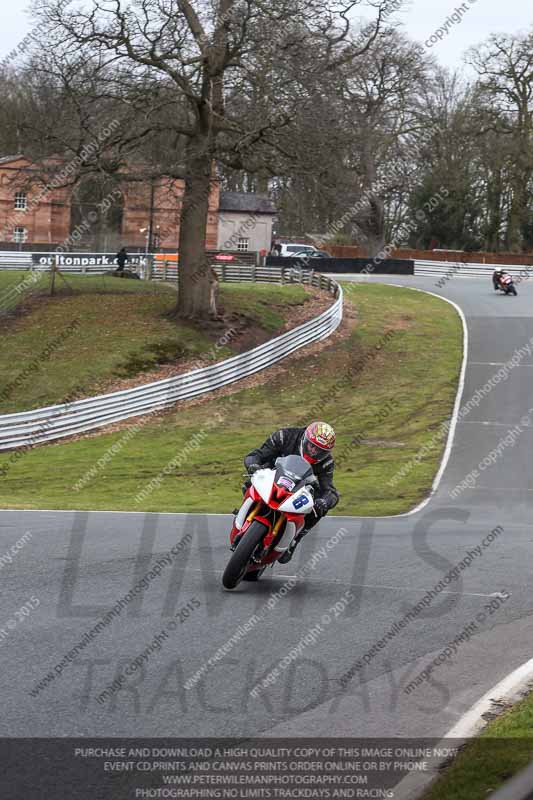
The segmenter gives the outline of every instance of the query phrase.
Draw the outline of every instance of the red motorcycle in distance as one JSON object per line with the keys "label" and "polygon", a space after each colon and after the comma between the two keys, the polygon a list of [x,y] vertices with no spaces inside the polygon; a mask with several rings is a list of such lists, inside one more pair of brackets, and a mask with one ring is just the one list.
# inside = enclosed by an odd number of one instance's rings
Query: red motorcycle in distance
{"label": "red motorcycle in distance", "polygon": [[272,565],[283,555],[304,526],[305,516],[314,510],[314,487],[319,483],[310,464],[300,456],[290,455],[276,460],[274,469],[265,468],[255,471],[250,480],[251,484],[245,493],[243,502],[236,514],[230,536],[230,542],[233,553],[223,574],[222,581],[224,588],[233,590],[242,580],[257,581],[268,565]]}
{"label": "red motorcycle in distance", "polygon": [[506,294],[517,296],[517,292],[513,278],[508,272],[498,272],[498,271],[493,274],[493,284],[496,291],[500,290]]}

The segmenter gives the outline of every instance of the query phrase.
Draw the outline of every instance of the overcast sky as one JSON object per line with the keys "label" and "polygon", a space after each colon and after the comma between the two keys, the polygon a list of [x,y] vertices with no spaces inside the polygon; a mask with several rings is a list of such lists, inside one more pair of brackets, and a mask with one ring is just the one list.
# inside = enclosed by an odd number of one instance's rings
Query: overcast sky
{"label": "overcast sky", "polygon": [[[406,0],[406,9],[395,15],[403,22],[404,28],[409,36],[422,43],[426,42],[454,11],[463,4],[469,8],[462,16],[460,23],[448,27],[449,33],[428,49],[443,63],[452,68],[461,66],[463,53],[468,47],[481,41],[493,32],[515,32],[528,29],[533,23],[533,9],[528,9],[530,0],[463,0],[414,0]],[[2,0],[0,39],[0,60],[13,50],[31,29],[31,22],[25,10],[29,5],[28,0]]]}
{"label": "overcast sky", "polygon": [[461,21],[448,26],[448,35],[442,32],[443,38],[428,49],[442,63],[452,68],[461,67],[463,54],[470,46],[480,43],[492,33],[527,31],[533,23],[533,10],[530,6],[530,0],[461,0],[457,2],[450,0],[412,0],[405,4],[406,8],[395,16],[402,21],[405,32],[412,38],[422,43],[427,42],[437,29],[444,25],[457,8],[466,7],[461,14]]}

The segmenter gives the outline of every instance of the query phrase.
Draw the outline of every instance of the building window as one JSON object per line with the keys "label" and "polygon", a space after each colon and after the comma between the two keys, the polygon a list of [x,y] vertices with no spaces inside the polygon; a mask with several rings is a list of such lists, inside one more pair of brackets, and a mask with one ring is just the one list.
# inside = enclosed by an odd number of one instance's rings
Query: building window
{"label": "building window", "polygon": [[27,210],[27,194],[24,192],[15,192],[15,201],[14,206],[15,210]]}
{"label": "building window", "polygon": [[14,230],[13,241],[17,243],[23,243],[27,241],[27,229],[23,227],[16,227]]}
{"label": "building window", "polygon": [[237,250],[243,252],[247,252],[249,249],[249,242],[250,242],[249,238],[245,238],[241,237],[238,240],[237,246]]}

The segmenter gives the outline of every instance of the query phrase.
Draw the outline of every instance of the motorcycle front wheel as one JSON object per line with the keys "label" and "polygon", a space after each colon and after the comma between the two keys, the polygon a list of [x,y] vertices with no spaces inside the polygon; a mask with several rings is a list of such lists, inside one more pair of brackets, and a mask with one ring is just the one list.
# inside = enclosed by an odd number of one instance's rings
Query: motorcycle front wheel
{"label": "motorcycle front wheel", "polygon": [[253,521],[234,551],[227,565],[222,577],[222,583],[225,589],[233,589],[243,580],[251,558],[267,532],[267,528],[264,524],[257,521]]}

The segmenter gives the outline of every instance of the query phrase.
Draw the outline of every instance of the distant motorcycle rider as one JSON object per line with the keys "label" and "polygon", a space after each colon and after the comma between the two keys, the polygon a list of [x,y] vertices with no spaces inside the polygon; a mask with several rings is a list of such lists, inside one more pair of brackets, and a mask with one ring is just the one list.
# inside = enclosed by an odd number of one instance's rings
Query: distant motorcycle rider
{"label": "distant motorcycle rider", "polygon": [[249,475],[262,468],[273,468],[277,458],[292,455],[299,455],[312,465],[319,484],[314,497],[314,513],[307,514],[304,527],[291,546],[278,561],[285,564],[291,559],[297,544],[308,531],[338,503],[339,495],[333,484],[334,463],[332,452],[336,438],[333,428],[326,422],[314,422],[303,428],[286,428],[275,431],[260,447],[250,452],[243,460]]}

